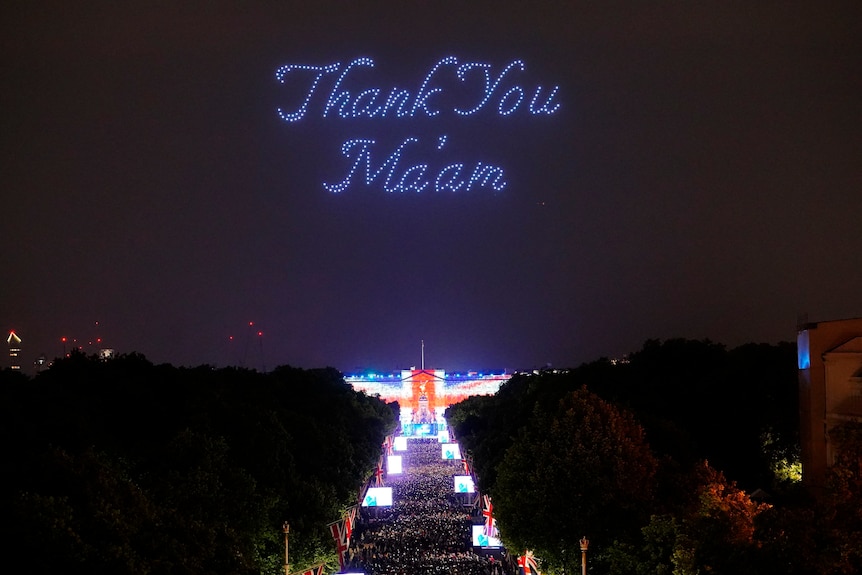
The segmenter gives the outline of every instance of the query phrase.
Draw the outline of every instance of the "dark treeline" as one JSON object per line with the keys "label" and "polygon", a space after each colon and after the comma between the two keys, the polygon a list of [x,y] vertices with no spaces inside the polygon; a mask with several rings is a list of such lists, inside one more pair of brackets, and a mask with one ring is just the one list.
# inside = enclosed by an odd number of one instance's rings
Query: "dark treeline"
{"label": "dark treeline", "polygon": [[[859,573],[862,568],[862,471],[859,467],[860,426],[847,425],[848,457],[833,470],[831,491],[816,502],[798,484],[799,420],[795,344],[751,344],[732,349],[705,340],[650,341],[624,361],[598,360],[575,369],[515,375],[495,396],[475,396],[449,408],[446,415],[464,451],[471,457],[480,490],[491,495],[504,542],[513,551],[532,549],[550,573],[579,573],[581,555],[578,540],[586,534],[592,541],[589,552],[593,573],[693,575],[698,573],[743,574]],[[751,498],[756,489],[765,499]]]}
{"label": "dark treeline", "polygon": [[6,555],[33,573],[170,574],[283,573],[284,549],[283,522],[290,523],[290,558],[292,567],[334,558],[334,546],[325,526],[340,517],[345,507],[356,502],[360,486],[376,466],[382,441],[397,426],[393,407],[354,391],[336,370],[280,367],[266,374],[244,369],[183,368],[152,364],[141,355],[127,355],[106,361],[74,353],[32,379],[7,370],[0,377],[5,482],[0,509]]}

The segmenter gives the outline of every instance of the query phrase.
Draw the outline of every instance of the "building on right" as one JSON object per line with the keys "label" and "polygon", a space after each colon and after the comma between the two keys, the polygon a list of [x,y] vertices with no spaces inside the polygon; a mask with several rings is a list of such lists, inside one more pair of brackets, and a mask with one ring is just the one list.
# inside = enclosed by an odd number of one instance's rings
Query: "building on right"
{"label": "building on right", "polygon": [[830,439],[829,431],[845,422],[862,422],[862,318],[806,323],[799,326],[797,335],[800,405],[800,436],[802,463],[802,483],[816,492],[825,487],[827,471],[835,462],[836,446]]}

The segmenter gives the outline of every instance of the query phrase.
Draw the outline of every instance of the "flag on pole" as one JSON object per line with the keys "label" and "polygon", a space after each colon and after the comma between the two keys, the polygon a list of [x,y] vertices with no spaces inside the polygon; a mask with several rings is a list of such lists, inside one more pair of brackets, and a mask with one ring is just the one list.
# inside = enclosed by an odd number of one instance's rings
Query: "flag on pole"
{"label": "flag on pole", "polygon": [[517,564],[523,571],[523,575],[541,575],[538,568],[537,560],[531,550],[526,550],[523,556],[519,556],[517,560]]}
{"label": "flag on pole", "polygon": [[330,524],[329,525],[333,538],[336,544],[336,550],[339,561],[340,569],[343,571],[347,562],[347,554],[349,546],[349,541],[346,532],[345,525],[346,519],[342,519]]}
{"label": "flag on pole", "polygon": [[488,536],[494,536],[496,533],[495,523],[496,521],[493,517],[493,507],[491,499],[488,495],[483,495],[483,509],[482,514],[485,519],[484,534]]}
{"label": "flag on pole", "polygon": [[393,451],[393,438],[391,435],[386,437],[383,443],[383,447],[384,455],[389,456],[387,455],[392,455]]}
{"label": "flag on pole", "polygon": [[378,462],[377,467],[375,473],[375,485],[379,487],[384,485],[383,474],[384,476],[383,465],[383,461],[382,456]]}
{"label": "flag on pole", "polygon": [[470,466],[468,461],[466,458],[462,458],[462,462],[464,467],[464,471],[465,475],[471,475]]}
{"label": "flag on pole", "polygon": [[347,543],[349,545],[352,535],[353,529],[355,525],[355,521],[357,510],[357,506],[355,505],[350,507],[347,511],[345,519],[345,529],[346,533]]}

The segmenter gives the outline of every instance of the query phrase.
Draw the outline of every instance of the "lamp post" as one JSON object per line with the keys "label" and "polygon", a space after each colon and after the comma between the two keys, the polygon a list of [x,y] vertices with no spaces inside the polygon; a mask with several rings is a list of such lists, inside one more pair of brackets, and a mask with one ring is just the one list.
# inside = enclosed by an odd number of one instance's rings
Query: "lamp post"
{"label": "lamp post", "polygon": [[588,551],[589,540],[584,536],[579,541],[580,545],[580,549],[582,554],[582,575],[586,575],[587,564],[586,557],[587,549]]}
{"label": "lamp post", "polygon": [[289,526],[288,522],[283,522],[283,528],[285,543],[285,563],[284,567],[285,571],[285,575],[289,575],[289,569],[288,548],[288,544]]}

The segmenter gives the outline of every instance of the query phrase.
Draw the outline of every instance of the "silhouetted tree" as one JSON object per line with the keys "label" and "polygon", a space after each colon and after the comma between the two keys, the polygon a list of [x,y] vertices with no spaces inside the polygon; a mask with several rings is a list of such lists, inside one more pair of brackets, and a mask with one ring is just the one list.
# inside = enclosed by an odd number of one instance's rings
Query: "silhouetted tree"
{"label": "silhouetted tree", "polygon": [[515,549],[531,548],[550,565],[564,567],[569,573],[580,561],[578,541],[582,535],[589,534],[597,549],[607,546],[616,538],[625,538],[645,523],[651,509],[656,462],[647,445],[641,428],[631,415],[621,411],[584,388],[569,394],[560,401],[556,411],[547,415],[537,411],[509,449],[498,469],[498,476],[492,495],[504,540]]}
{"label": "silhouetted tree", "polygon": [[359,485],[367,479],[379,456],[382,439],[397,425],[391,408],[379,400],[354,391],[334,369],[304,370],[281,366],[267,375],[245,369],[181,368],[152,364],[137,353],[105,361],[74,352],[31,380],[17,378],[0,388],[0,445],[14,473],[7,475],[7,487],[0,495],[3,541],[33,558],[30,569],[39,572],[135,574],[283,573],[283,521],[291,523],[291,562],[296,565],[334,558],[334,549],[325,527],[356,499]]}

